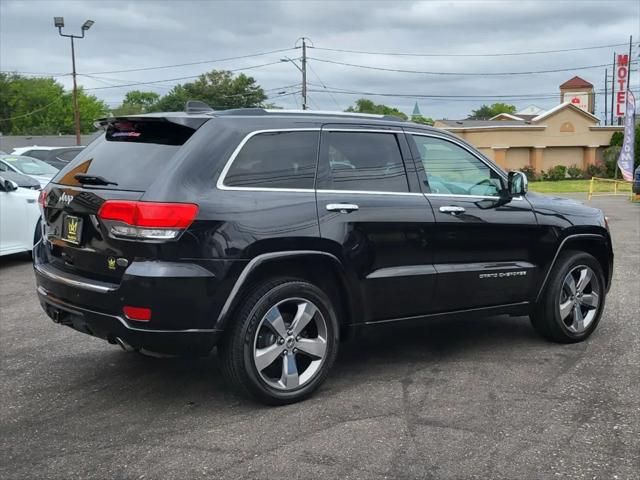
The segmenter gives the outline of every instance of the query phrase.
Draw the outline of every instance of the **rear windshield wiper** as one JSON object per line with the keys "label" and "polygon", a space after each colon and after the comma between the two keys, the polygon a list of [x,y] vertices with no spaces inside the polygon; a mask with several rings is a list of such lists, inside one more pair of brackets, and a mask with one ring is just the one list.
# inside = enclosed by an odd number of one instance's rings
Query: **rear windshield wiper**
{"label": "rear windshield wiper", "polygon": [[73,177],[77,180],[82,184],[97,185],[112,185],[116,186],[119,185],[115,182],[110,181],[101,176],[78,173]]}

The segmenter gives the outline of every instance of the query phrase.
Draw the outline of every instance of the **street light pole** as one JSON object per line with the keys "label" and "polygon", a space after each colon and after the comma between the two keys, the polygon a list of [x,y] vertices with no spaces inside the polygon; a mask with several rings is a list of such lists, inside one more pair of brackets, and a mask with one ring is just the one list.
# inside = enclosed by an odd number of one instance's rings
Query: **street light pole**
{"label": "street light pole", "polygon": [[84,38],[86,30],[87,32],[95,22],[91,20],[85,21],[81,28],[82,34],[80,35],[66,34],[61,33],[64,26],[64,17],[54,17],[54,26],[58,28],[59,35],[63,37],[69,37],[71,41],[72,67],[73,89],[73,101],[74,117],[76,141],[76,145],[81,145],[80,115],[79,111],[77,94],[76,66],[75,61],[75,52],[74,39],[80,39]]}
{"label": "street light pole", "polygon": [[74,37],[71,35],[72,68],[73,88],[73,99],[74,117],[76,140],[76,145],[81,145],[81,138],[80,119],[77,96],[77,90],[76,71],[75,60]]}

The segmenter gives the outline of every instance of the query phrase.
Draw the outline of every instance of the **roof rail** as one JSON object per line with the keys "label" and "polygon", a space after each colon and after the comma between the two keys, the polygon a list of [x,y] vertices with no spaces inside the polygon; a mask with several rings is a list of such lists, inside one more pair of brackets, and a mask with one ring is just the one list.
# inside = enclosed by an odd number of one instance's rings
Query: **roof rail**
{"label": "roof rail", "polygon": [[307,110],[285,109],[246,108],[240,108],[214,112],[216,116],[232,115],[237,116],[248,115],[246,116],[277,115],[308,115],[348,117],[356,117],[378,119],[392,121],[406,121],[399,117],[391,115],[373,114],[363,113],[320,110]]}
{"label": "roof rail", "polygon": [[188,100],[185,105],[185,112],[188,114],[213,112],[214,110],[210,106],[205,103],[201,101],[195,100]]}

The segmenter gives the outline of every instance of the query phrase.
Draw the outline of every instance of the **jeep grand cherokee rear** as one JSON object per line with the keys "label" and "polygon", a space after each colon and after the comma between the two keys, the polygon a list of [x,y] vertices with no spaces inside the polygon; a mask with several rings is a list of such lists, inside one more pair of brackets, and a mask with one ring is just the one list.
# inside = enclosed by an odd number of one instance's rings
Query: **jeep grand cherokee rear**
{"label": "jeep grand cherokee rear", "polygon": [[611,281],[613,254],[606,220],[600,211],[569,200],[526,193],[526,178],[519,172],[506,173],[465,142],[446,132],[386,117],[256,110],[222,112],[168,113],[103,120],[105,134],[85,149],[55,178],[42,195],[44,235],[34,252],[39,299],[52,320],[129,348],[165,352],[208,353],[216,344],[225,376],[241,390],[269,404],[289,403],[307,397],[324,381],[336,357],[340,339],[363,326],[444,317],[504,314],[529,315],[536,330],[554,342],[576,342],[588,338],[598,325]]}

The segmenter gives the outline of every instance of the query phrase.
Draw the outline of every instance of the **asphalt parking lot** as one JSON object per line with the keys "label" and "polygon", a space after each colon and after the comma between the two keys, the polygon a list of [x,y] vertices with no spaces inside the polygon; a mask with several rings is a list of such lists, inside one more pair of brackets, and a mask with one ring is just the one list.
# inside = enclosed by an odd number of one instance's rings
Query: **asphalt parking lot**
{"label": "asphalt parking lot", "polygon": [[278,408],[263,407],[238,396],[223,383],[216,359],[146,358],[50,322],[37,303],[30,261],[24,257],[0,258],[0,341],[2,365],[0,376],[0,478],[128,479],[255,478],[266,479],[488,478],[523,479],[554,478],[638,479],[640,469],[640,204],[631,205],[625,198],[600,198],[591,201],[609,215],[616,256],[614,282],[600,326],[588,342],[566,346],[548,343],[535,335],[526,318],[498,317],[486,320],[433,321],[420,328],[378,328],[359,341],[344,346],[329,380],[314,397],[302,403]]}

